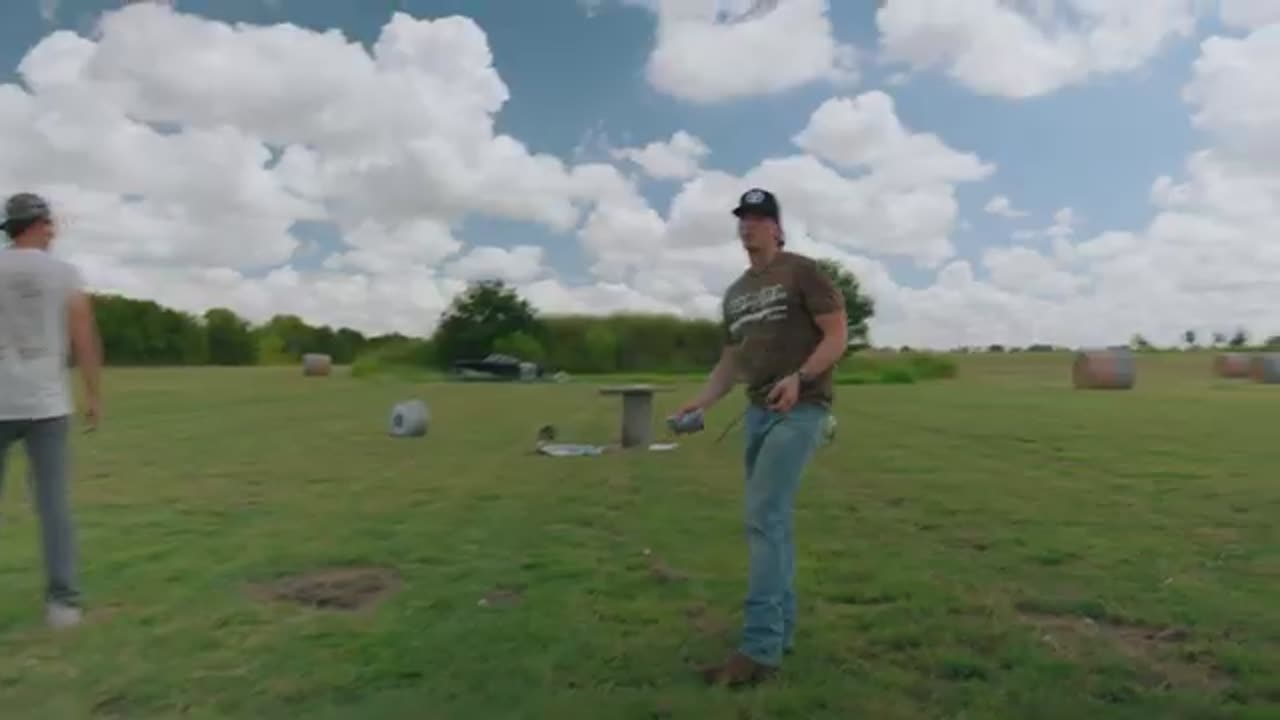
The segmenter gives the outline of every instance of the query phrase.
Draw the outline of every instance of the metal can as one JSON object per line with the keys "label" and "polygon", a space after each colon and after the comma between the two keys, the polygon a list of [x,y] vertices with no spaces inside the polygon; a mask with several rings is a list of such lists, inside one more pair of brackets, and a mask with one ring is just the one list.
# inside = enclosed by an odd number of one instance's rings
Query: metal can
{"label": "metal can", "polygon": [[676,435],[694,433],[704,429],[704,419],[703,414],[699,409],[691,412],[668,418],[668,427]]}

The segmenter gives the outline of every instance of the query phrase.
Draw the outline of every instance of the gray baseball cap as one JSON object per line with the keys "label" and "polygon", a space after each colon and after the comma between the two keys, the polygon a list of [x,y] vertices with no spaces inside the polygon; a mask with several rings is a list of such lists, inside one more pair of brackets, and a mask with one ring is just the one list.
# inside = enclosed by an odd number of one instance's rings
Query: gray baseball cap
{"label": "gray baseball cap", "polygon": [[50,207],[47,201],[38,195],[31,193],[19,193],[7,198],[4,207],[4,219],[0,224],[0,230],[7,228],[11,222],[18,222],[34,220],[48,219],[51,215]]}

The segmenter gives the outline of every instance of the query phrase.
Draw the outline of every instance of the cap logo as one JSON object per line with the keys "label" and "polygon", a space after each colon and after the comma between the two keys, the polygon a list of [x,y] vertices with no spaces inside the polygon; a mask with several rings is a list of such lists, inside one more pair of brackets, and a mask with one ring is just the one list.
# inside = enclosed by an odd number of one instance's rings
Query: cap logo
{"label": "cap logo", "polygon": [[747,192],[743,197],[743,201],[748,204],[757,204],[763,202],[765,198],[763,191],[756,189],[754,189]]}

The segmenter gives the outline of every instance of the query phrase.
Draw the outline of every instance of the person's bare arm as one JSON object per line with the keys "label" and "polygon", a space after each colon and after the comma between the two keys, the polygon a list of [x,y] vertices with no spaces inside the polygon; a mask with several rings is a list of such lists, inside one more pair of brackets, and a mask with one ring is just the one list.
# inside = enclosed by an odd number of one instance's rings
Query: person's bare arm
{"label": "person's bare arm", "polygon": [[835,311],[814,316],[813,320],[822,334],[822,339],[799,370],[809,377],[817,376],[831,367],[842,358],[847,349],[848,339],[847,317],[844,308]]}
{"label": "person's bare arm", "polygon": [[802,269],[799,278],[799,287],[802,299],[821,335],[819,342],[799,368],[776,383],[769,393],[766,401],[769,407],[779,412],[788,412],[799,400],[802,391],[800,378],[801,374],[808,378],[813,378],[833,367],[846,352],[848,335],[847,316],[843,296],[817,264],[807,264]]}
{"label": "person's bare arm", "polygon": [[788,412],[800,398],[801,388],[800,377],[801,373],[810,378],[815,377],[834,365],[843,355],[846,348],[848,331],[845,311],[841,309],[812,316],[823,337],[806,360],[797,370],[776,383],[767,397],[767,403],[771,409],[782,412]]}
{"label": "person's bare arm", "polygon": [[73,352],[84,386],[87,414],[91,423],[96,421],[100,408],[101,369],[103,361],[101,343],[90,297],[87,293],[77,290],[71,294],[68,310],[69,332]]}
{"label": "person's bare arm", "polygon": [[727,344],[722,350],[720,358],[710,374],[701,391],[691,404],[703,409],[708,409],[730,392],[737,383],[738,371],[736,353],[736,347]]}

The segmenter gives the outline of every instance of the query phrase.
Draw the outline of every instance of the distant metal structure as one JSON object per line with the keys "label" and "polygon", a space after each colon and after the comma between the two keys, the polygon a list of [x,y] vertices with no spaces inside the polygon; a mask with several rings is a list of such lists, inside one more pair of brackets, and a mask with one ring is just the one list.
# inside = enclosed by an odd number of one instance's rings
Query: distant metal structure
{"label": "distant metal structure", "polygon": [[742,0],[716,0],[716,22],[722,24],[741,24],[764,16],[776,9],[781,0],[753,0],[749,3]]}

